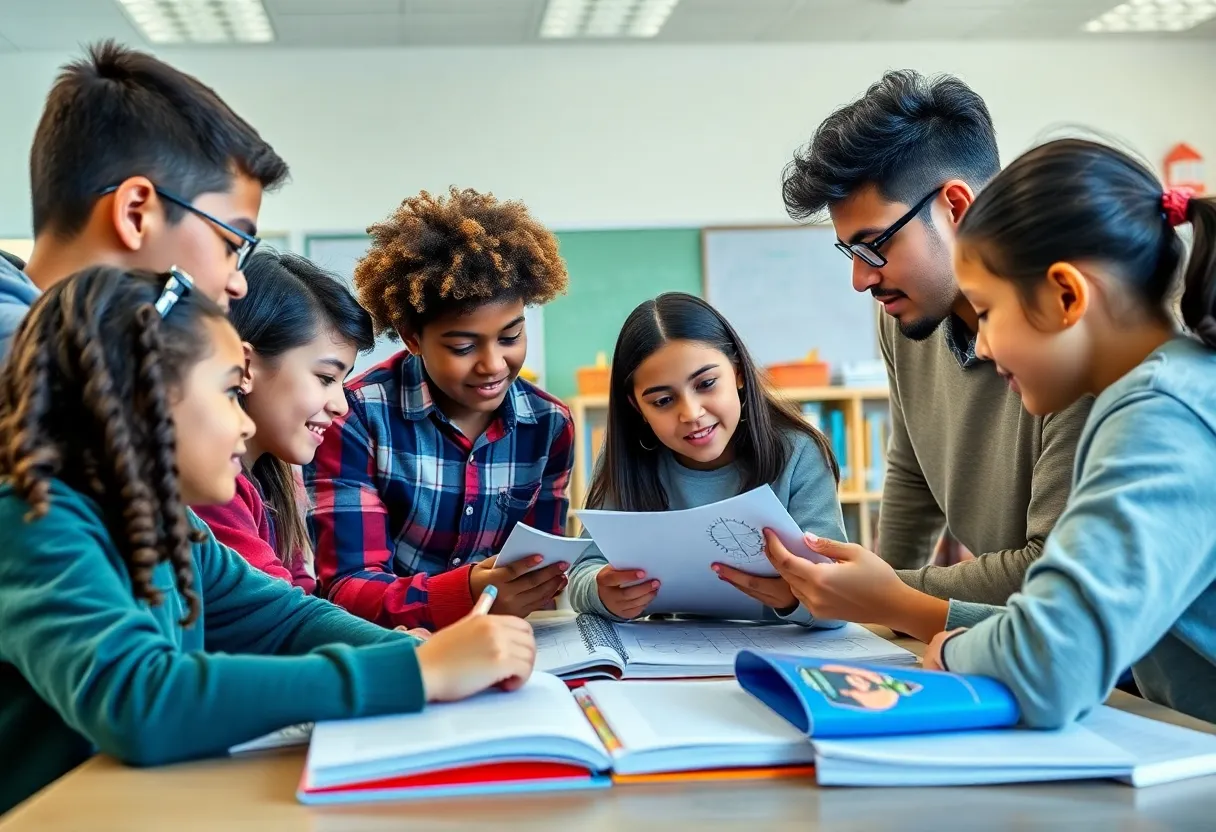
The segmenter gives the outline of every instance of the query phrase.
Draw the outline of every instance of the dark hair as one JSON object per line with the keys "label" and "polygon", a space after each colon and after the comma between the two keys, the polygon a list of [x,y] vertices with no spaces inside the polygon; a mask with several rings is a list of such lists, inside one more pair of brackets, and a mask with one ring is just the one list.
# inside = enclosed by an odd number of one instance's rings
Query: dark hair
{"label": "dark hair", "polygon": [[[307,344],[326,331],[355,346],[359,352],[371,351],[375,341],[371,318],[339,280],[304,257],[258,248],[243,270],[249,286],[247,296],[231,305],[230,319],[242,340],[249,343],[261,358],[273,361],[288,351]],[[304,557],[309,540],[299,502],[295,477],[291,465],[269,454],[264,454],[255,463],[250,473],[260,487],[268,510],[275,521],[276,554],[290,568],[295,557]]]}
{"label": "dark hair", "polygon": [[[91,46],[86,57],[63,66],[50,92],[34,138],[30,160],[33,224],[35,236],[47,228],[65,237],[83,229],[101,190],[139,175],[189,201],[203,193],[227,191],[236,171],[260,182],[264,189],[271,189],[287,178],[288,166],[248,123],[235,114],[213,91],[194,78],[145,53],[108,41]],[[185,210],[165,200],[167,221],[178,222]]]}
{"label": "dark hair", "polygon": [[153,582],[153,571],[163,560],[171,563],[189,610],[183,624],[195,622],[201,607],[193,585],[192,543],[205,539],[201,531],[190,526],[179,491],[175,459],[176,436],[169,402],[192,367],[213,349],[204,321],[225,318],[222,308],[197,292],[186,293],[163,319],[154,307],[168,276],[93,266],[52,287],[35,302],[16,334],[0,387],[0,475],[11,477],[16,493],[31,505],[26,522],[34,522],[49,510],[51,478],[56,478],[98,503],[109,531],[127,567],[136,597],[157,606],[164,598]]}
{"label": "dark hair", "polygon": [[[1162,185],[1149,167],[1118,149],[1092,141],[1074,138],[1053,141],[1025,153],[994,179],[965,214],[959,230],[959,243],[978,257],[990,273],[1017,283],[1024,304],[1033,309],[1034,292],[1053,264],[1063,261],[1102,264],[1128,285],[1153,314],[1169,320],[1168,301],[1187,247],[1164,214]],[[1185,216],[1193,228],[1193,246],[1184,276],[1181,309],[1184,322],[1206,345],[1216,348],[1216,200],[1190,198]]]}
{"label": "dark hair", "polygon": [[873,185],[886,200],[911,205],[951,178],[960,178],[977,191],[999,171],[999,157],[991,116],[982,98],[956,77],[945,75],[929,79],[912,70],[889,71],[858,100],[832,113],[816,131],[809,143],[798,151],[783,173],[783,197],[788,214],[795,219],[810,219],[868,185]]}
{"label": "dark hair", "polygon": [[434,197],[426,191],[405,200],[389,218],[368,228],[372,246],[355,268],[354,281],[361,303],[371,314],[379,334],[421,333],[426,324],[448,313],[462,313],[487,303],[521,300],[527,305],[545,304],[567,289],[568,275],[555,235],[534,219],[520,201],[501,202],[492,195],[452,188],[448,198]]}
{"label": "dark hair", "polygon": [[723,352],[737,368],[743,384],[740,394],[746,420],[740,423],[732,440],[741,472],[741,486],[744,491],[778,480],[793,450],[787,435],[791,431],[805,434],[815,441],[838,481],[840,473],[827,439],[801,417],[793,405],[777,397],[763,380],[740,337],[720,312],[699,297],[674,291],[640,304],[626,319],[616,343],[610,371],[610,394],[603,457],[594,475],[587,499],[588,509],[610,505],[624,511],[659,511],[669,509],[668,497],[658,477],[658,456],[644,450],[641,443],[656,440],[633,403],[633,376],[640,364],[667,342],[683,340],[699,342]]}

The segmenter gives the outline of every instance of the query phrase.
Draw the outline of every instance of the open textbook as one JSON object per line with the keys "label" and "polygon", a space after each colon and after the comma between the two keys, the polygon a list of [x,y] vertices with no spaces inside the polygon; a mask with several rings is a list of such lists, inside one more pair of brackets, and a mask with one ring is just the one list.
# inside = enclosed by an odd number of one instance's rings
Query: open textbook
{"label": "open textbook", "polygon": [[616,624],[595,614],[582,614],[572,619],[533,622],[537,646],[537,669],[570,679],[615,678],[672,678],[733,676],[736,657],[743,650],[772,651],[809,657],[883,663],[914,664],[915,655],[853,623],[832,630],[811,630],[797,625],[675,620]]}

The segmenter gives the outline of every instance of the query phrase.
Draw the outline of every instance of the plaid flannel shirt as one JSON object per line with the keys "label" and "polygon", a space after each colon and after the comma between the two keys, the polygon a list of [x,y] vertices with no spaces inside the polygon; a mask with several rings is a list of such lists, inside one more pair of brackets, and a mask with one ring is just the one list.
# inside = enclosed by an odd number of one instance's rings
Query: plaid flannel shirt
{"label": "plaid flannel shirt", "polygon": [[568,503],[567,490],[574,454],[573,425],[568,408],[522,378],[514,381],[488,430],[470,441],[434,405],[420,360],[403,351],[351,381],[345,389],[350,411],[329,428],[312,464],[303,469],[311,505],[309,521],[321,594],[356,615],[384,626],[442,628],[467,614],[473,606],[468,577],[469,566],[497,552],[516,523],[522,521],[543,531],[564,535]]}

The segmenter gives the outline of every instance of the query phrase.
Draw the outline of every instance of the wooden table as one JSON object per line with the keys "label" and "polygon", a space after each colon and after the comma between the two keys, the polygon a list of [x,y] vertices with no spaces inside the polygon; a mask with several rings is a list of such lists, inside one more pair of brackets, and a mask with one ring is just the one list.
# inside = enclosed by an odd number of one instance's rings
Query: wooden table
{"label": "wooden table", "polygon": [[[0,832],[67,830],[190,832],[197,830],[305,830],[343,832],[370,830],[443,830],[476,827],[538,830],[747,829],[753,832],[788,829],[906,830],[1067,828],[1137,830],[1211,827],[1216,813],[1216,776],[1139,790],[1116,783],[1084,782],[988,787],[896,789],[819,788],[811,781],[615,786],[611,790],[321,808],[302,807],[294,798],[304,759],[304,750],[298,749],[256,757],[214,760],[154,769],[132,769],[99,755],[0,819]],[[1216,733],[1216,727],[1117,691],[1108,704],[1147,716]],[[897,642],[919,654],[922,644],[898,638]]]}

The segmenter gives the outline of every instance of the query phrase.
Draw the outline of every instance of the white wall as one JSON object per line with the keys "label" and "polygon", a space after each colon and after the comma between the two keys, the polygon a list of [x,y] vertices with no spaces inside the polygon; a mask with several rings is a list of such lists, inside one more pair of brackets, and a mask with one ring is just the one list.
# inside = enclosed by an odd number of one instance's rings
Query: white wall
{"label": "white wall", "polygon": [[[164,57],[203,78],[264,133],[293,167],[293,183],[266,203],[261,227],[299,232],[361,229],[421,187],[440,191],[453,182],[523,199],[555,228],[722,224],[783,221],[779,173],[793,151],[831,109],[852,99],[889,67],[958,73],[989,101],[1006,161],[1054,124],[1081,123],[1113,132],[1156,160],[1176,141],[1185,140],[1216,156],[1216,113],[1201,80],[1216,77],[1216,49],[1210,43],[1107,41],[656,47],[595,46],[555,49],[302,51],[165,51]],[[63,53],[0,55],[4,109],[0,121],[0,237],[28,234],[27,154],[41,105]]]}

